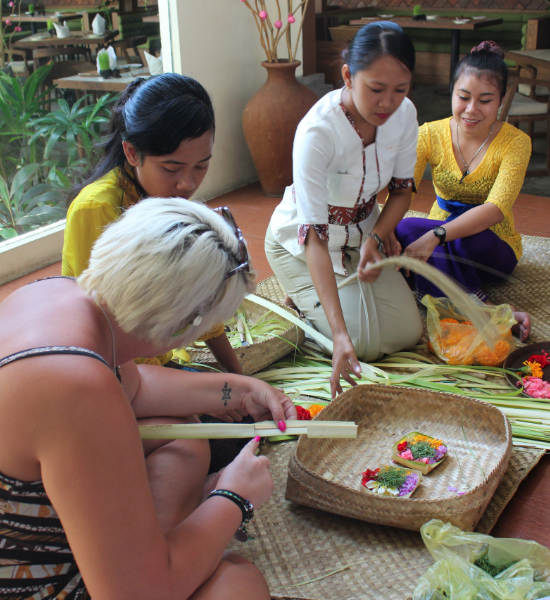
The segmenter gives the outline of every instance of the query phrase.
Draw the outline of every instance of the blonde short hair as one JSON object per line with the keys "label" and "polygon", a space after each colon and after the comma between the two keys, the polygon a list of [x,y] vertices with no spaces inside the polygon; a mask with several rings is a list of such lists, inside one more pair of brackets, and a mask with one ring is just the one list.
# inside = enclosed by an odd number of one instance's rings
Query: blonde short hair
{"label": "blonde short hair", "polygon": [[226,278],[227,274],[239,264],[239,243],[233,227],[221,216],[205,205],[178,198],[149,198],[141,201],[123,213],[119,219],[108,226],[93,246],[88,267],[77,280],[80,287],[106,306],[122,329],[156,345],[182,345],[193,340],[233,315],[246,294],[254,289],[255,274],[251,266]]}

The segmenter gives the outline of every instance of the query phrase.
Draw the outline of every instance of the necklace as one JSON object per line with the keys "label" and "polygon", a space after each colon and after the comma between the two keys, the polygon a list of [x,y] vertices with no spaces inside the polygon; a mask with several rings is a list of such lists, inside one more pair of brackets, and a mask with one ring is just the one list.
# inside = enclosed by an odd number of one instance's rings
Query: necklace
{"label": "necklace", "polygon": [[457,146],[460,156],[464,165],[464,169],[462,172],[462,176],[460,180],[459,179],[459,184],[462,184],[466,176],[470,173],[469,168],[472,163],[482,150],[485,146],[489,139],[491,135],[494,123],[490,127],[488,135],[476,151],[469,161],[466,160],[461,149],[459,138],[459,129],[458,122],[456,122],[456,126]]}
{"label": "necklace", "polygon": [[99,308],[103,314],[108,326],[111,333],[112,349],[113,371],[118,377],[118,369],[116,353],[116,343],[114,330],[111,322],[106,312],[100,303],[96,301],[95,295],[95,291],[93,295],[96,304]]}

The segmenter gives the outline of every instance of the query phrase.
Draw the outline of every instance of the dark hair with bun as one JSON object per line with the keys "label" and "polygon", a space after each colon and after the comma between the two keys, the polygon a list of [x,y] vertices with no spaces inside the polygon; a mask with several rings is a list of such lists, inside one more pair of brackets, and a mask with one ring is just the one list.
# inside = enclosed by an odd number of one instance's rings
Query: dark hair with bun
{"label": "dark hair with bun", "polygon": [[215,128],[214,111],[209,95],[201,84],[191,77],[174,73],[164,73],[147,79],[139,78],[130,83],[121,94],[113,109],[107,138],[104,144],[104,155],[88,179],[73,193],[73,197],[85,186],[100,178],[115,167],[122,167],[126,160],[121,141],[129,141],[141,156],[151,155],[158,156],[173,153],[184,139],[194,139]]}
{"label": "dark hair with bun", "polygon": [[464,56],[457,65],[454,71],[450,86],[451,94],[457,81],[466,69],[474,69],[485,74],[490,78],[494,80],[499,90],[501,100],[506,92],[508,76],[508,69],[504,61],[504,51],[495,41],[486,40],[471,49],[470,53]]}
{"label": "dark hair with bun", "polygon": [[359,29],[343,54],[344,61],[349,67],[351,75],[368,68],[375,60],[382,56],[387,55],[394,57],[407,67],[412,74],[415,64],[415,50],[408,36],[399,25],[390,21],[377,21],[363,26]]}

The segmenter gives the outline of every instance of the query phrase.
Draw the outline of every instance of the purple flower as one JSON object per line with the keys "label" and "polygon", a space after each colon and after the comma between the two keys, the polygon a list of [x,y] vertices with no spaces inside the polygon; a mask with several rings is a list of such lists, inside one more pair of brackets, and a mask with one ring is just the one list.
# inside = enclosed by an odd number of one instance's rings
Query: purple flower
{"label": "purple flower", "polygon": [[440,445],[435,451],[434,459],[437,461],[441,460],[445,455],[447,453],[447,449],[444,445]]}
{"label": "purple flower", "polygon": [[411,493],[414,490],[418,483],[418,475],[411,473],[406,478],[399,490],[399,496],[404,496]]}

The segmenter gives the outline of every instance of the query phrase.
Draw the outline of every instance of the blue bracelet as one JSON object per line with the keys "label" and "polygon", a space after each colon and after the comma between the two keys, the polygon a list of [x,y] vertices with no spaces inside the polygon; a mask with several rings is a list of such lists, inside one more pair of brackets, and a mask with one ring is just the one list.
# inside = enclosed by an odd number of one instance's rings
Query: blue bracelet
{"label": "blue bracelet", "polygon": [[232,491],[224,489],[215,489],[209,493],[207,498],[215,496],[222,496],[234,502],[240,508],[242,515],[242,521],[235,535],[241,541],[246,541],[248,538],[248,533],[246,527],[254,515],[254,508],[252,503],[238,494]]}

